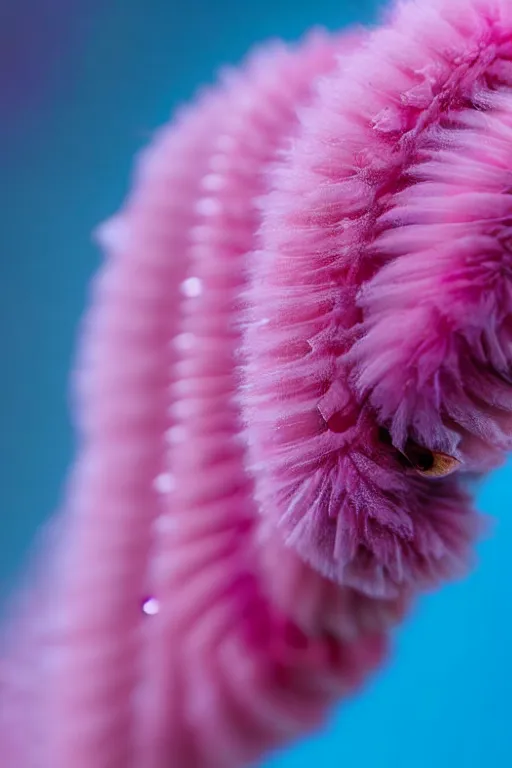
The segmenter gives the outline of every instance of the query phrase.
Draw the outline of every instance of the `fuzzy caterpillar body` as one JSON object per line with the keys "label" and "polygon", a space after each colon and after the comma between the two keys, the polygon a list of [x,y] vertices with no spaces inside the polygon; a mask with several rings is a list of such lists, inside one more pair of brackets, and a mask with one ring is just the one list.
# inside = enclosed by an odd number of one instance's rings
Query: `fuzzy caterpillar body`
{"label": "fuzzy caterpillar body", "polygon": [[293,49],[278,45],[261,50],[162,130],[138,161],[131,192],[122,210],[98,231],[107,257],[93,290],[77,367],[75,402],[80,448],[54,541],[45,544],[40,564],[9,625],[0,666],[0,748],[15,768],[240,768],[318,726],[335,703],[352,692],[385,657],[388,632],[415,596],[465,572],[480,528],[467,481],[492,469],[511,447],[511,317],[510,266],[512,107],[512,8],[503,0],[437,0],[428,4],[399,3],[381,29],[342,36],[315,34]]}

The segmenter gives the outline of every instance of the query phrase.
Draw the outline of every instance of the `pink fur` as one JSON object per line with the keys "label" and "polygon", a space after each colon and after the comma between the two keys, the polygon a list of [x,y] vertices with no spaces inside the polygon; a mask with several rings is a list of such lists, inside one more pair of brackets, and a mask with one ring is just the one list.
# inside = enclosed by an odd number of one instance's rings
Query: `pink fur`
{"label": "pink fur", "polygon": [[[512,11],[506,0],[427,0],[397,5],[382,28],[339,38],[316,34],[292,50],[279,45],[262,50],[163,130],[139,161],[132,192],[121,212],[99,230],[108,257],[95,287],[79,360],[76,393],[80,450],[62,513],[8,625],[0,665],[0,747],[10,768],[240,768],[320,725],[332,705],[355,690],[385,657],[388,631],[418,593],[465,572],[480,525],[471,503],[467,479],[493,468],[511,444],[509,249],[512,50]],[[422,476],[400,458],[411,440],[426,450],[449,453],[461,462],[459,471],[441,479]]]}
{"label": "pink fur", "polygon": [[378,437],[378,427],[387,426],[398,449],[410,438],[429,449],[453,453],[471,473],[488,470],[511,444],[510,334],[510,285],[507,279],[507,237],[512,204],[509,195],[510,100],[504,89],[512,73],[509,16],[505,4],[441,2],[402,7],[390,27],[378,31],[339,69],[321,82],[318,97],[303,114],[301,135],[273,173],[273,189],[262,205],[261,251],[254,260],[249,291],[252,324],[247,334],[246,421],[251,439],[249,448],[260,510],[302,557],[329,578],[376,596],[393,596],[410,587],[427,588],[465,569],[478,526],[463,479],[464,473],[436,482],[407,475]]}

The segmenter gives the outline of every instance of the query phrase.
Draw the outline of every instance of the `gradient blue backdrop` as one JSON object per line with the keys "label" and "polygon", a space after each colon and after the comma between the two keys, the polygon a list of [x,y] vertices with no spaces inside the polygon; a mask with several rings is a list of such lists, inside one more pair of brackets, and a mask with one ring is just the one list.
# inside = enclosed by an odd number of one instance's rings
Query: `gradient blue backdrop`
{"label": "gradient blue backdrop", "polygon": [[[89,0],[0,0],[0,69],[12,76],[0,78],[0,324],[3,346],[0,388],[0,579],[4,590],[38,523],[53,510],[73,447],[67,412],[67,378],[78,320],[85,302],[88,281],[99,260],[90,238],[92,228],[121,204],[133,155],[176,104],[188,98],[199,83],[210,80],[219,63],[236,62],[253,42],[273,35],[294,38],[313,23],[331,27],[376,18],[376,0],[262,0],[258,3],[240,0]],[[362,697],[339,712],[325,732],[270,762],[271,767],[356,766],[360,768],[477,768],[512,765],[511,683],[510,653],[512,626],[510,607],[512,525],[510,467],[496,474],[480,492],[479,505],[497,519],[495,535],[481,547],[479,569],[469,580],[427,600],[397,639],[397,658]],[[30,14],[31,6],[46,6],[38,18]]]}

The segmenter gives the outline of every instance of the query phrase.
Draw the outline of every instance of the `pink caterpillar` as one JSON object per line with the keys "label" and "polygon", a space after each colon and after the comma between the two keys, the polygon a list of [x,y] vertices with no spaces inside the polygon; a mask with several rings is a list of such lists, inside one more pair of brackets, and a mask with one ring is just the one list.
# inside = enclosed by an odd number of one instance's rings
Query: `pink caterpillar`
{"label": "pink caterpillar", "polygon": [[480,527],[467,482],[496,466],[512,445],[512,255],[512,5],[506,0],[427,0],[396,5],[383,27],[339,37],[315,34],[293,49],[277,46],[260,51],[162,131],[140,159],[126,206],[99,231],[107,258],[94,290],[78,367],[76,407],[81,445],[62,514],[7,628],[0,666],[0,748],[9,768],[240,768],[318,726],[335,702],[350,694],[385,657],[388,632],[415,596],[465,572]]}

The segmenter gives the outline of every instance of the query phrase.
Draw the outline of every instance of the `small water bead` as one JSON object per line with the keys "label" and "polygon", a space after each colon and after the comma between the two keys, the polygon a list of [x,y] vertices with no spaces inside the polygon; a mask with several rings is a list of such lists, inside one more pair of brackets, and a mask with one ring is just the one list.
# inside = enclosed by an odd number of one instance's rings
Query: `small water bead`
{"label": "small water bead", "polygon": [[183,295],[189,298],[196,298],[200,296],[202,292],[203,288],[202,281],[197,277],[189,277],[182,283],[181,288]]}
{"label": "small water bead", "polygon": [[166,494],[171,493],[175,486],[175,480],[174,476],[170,473],[162,473],[156,477],[154,483],[154,487],[157,492],[162,494]]}
{"label": "small water bead", "polygon": [[142,608],[143,611],[146,615],[151,616],[158,614],[160,608],[158,600],[155,598],[149,598],[144,601]]}

